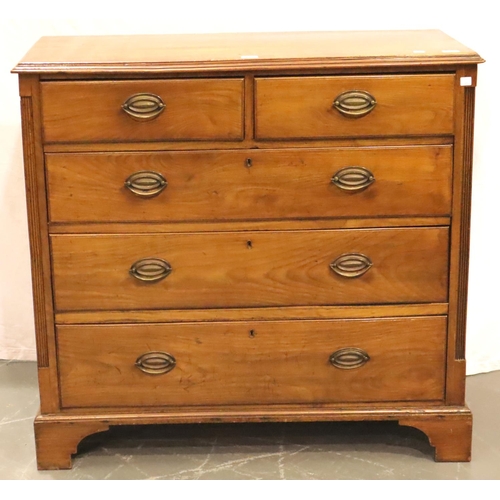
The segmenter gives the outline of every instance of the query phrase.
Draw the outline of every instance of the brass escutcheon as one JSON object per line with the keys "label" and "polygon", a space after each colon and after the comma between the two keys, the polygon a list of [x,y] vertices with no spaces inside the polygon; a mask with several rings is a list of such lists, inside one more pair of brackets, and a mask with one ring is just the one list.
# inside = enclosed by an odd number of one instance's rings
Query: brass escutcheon
{"label": "brass escutcheon", "polygon": [[145,258],[137,261],[130,267],[129,273],[135,278],[140,281],[152,283],[160,281],[168,276],[172,271],[171,265],[165,260],[157,258]]}
{"label": "brass escutcheon", "polygon": [[153,120],[163,112],[165,108],[165,104],[160,96],[150,93],[140,93],[130,96],[122,105],[122,109],[131,117],[136,120],[145,121]]}
{"label": "brass escutcheon", "polygon": [[135,366],[145,373],[153,375],[159,375],[167,373],[174,369],[176,365],[176,359],[169,353],[158,351],[152,351],[143,354],[136,359]]}
{"label": "brass escutcheon", "polygon": [[348,254],[343,254],[338,257],[330,264],[330,268],[338,275],[348,278],[354,278],[359,277],[366,273],[373,265],[372,261],[365,255],[357,253],[346,253]]}
{"label": "brass escutcheon", "polygon": [[167,181],[162,174],[152,171],[139,171],[130,175],[125,181],[124,186],[134,194],[140,197],[147,198],[151,198],[156,196],[162,192],[168,185]]}
{"label": "brass escutcheon", "polygon": [[354,192],[362,191],[375,182],[375,178],[371,171],[363,167],[355,166],[351,166],[340,169],[332,176],[331,183],[343,191]]}
{"label": "brass escutcheon", "polygon": [[336,351],[329,356],[329,361],[334,367],[342,369],[353,369],[361,367],[365,364],[370,360],[370,356],[363,350],[359,348],[353,347],[346,347],[348,348],[343,348]]}
{"label": "brass escutcheon", "polygon": [[377,103],[374,97],[369,92],[360,90],[353,90],[342,93],[336,97],[332,106],[344,116],[354,118],[360,118],[370,113],[375,107]]}

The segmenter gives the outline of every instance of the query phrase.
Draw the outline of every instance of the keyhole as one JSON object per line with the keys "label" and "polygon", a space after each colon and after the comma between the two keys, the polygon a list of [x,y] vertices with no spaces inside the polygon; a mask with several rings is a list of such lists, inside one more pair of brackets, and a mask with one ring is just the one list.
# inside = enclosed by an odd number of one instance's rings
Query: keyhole
{"label": "keyhole", "polygon": [[250,329],[249,336],[252,338],[254,338],[256,334],[255,330],[252,329],[251,331]]}
{"label": "keyhole", "polygon": [[248,249],[252,249],[253,248],[252,243],[251,239],[250,241],[249,239],[247,242],[247,247]]}
{"label": "keyhole", "polygon": [[251,158],[247,158],[245,161],[245,166],[248,168],[252,167],[252,160]]}

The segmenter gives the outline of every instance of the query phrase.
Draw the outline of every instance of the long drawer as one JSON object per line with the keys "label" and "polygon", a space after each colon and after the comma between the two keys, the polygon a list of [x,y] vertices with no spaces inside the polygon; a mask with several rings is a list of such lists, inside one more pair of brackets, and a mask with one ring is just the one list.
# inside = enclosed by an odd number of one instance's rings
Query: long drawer
{"label": "long drawer", "polygon": [[448,289],[448,227],[429,228],[243,232],[104,235],[55,235],[51,238],[55,300],[57,311],[88,310],[230,307],[398,303],[446,302]]}
{"label": "long drawer", "polygon": [[115,221],[175,221],[284,219],[334,217],[446,215],[450,213],[451,197],[452,146],[410,146],[406,147],[369,147],[320,149],[252,150],[236,151],[84,154],[46,154],[48,176],[50,217],[52,222]]}
{"label": "long drawer", "polygon": [[226,79],[193,79],[69,82],[47,82],[41,84],[42,92],[44,141],[48,143],[61,142],[115,142],[175,140],[241,140],[243,136],[243,78]]}
{"label": "long drawer", "polygon": [[63,407],[199,405],[304,403],[325,403],[439,400],[443,399],[446,325],[446,317],[421,317],[369,320],[349,320],[199,323],[154,325],[78,326],[61,326],[56,329],[62,402]]}
{"label": "long drawer", "polygon": [[449,134],[453,134],[454,100],[454,74],[449,74],[417,75],[389,75],[256,78],[256,107],[255,111],[256,135],[259,139],[286,139],[315,138]]}

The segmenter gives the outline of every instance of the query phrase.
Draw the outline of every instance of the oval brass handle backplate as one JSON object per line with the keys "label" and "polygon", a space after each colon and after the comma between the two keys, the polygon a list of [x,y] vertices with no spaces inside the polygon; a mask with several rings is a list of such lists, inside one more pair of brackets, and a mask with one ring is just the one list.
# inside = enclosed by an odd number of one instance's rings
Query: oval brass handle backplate
{"label": "oval brass handle backplate", "polygon": [[368,257],[362,254],[354,253],[346,253],[348,254],[343,254],[338,257],[330,264],[330,268],[338,275],[348,278],[355,278],[363,275],[372,267],[373,263]]}
{"label": "oval brass handle backplate", "polygon": [[162,174],[152,171],[139,171],[130,175],[125,181],[124,186],[136,195],[145,198],[151,198],[156,196],[164,190],[168,185],[167,181]]}
{"label": "oval brass handle backplate", "polygon": [[157,282],[167,277],[172,271],[171,265],[165,260],[157,258],[145,258],[137,261],[130,267],[129,273],[135,278],[144,282]]}
{"label": "oval brass handle backplate", "polygon": [[331,182],[340,189],[349,192],[357,192],[365,189],[375,181],[374,174],[364,167],[352,166],[343,168],[336,172],[332,177]]}
{"label": "oval brass handle backplate", "polygon": [[354,118],[359,118],[365,116],[373,110],[377,104],[375,99],[369,92],[357,90],[352,90],[342,93],[336,97],[333,103],[333,107],[339,111],[344,116]]}
{"label": "oval brass handle backplate", "polygon": [[136,359],[135,366],[146,374],[159,375],[167,373],[176,367],[176,359],[169,353],[158,351],[152,351],[143,354]]}
{"label": "oval brass handle backplate", "polygon": [[365,364],[370,360],[370,356],[363,350],[359,348],[353,347],[346,347],[348,348],[343,348],[336,351],[329,356],[329,361],[334,367],[342,369],[353,369],[361,367]]}
{"label": "oval brass handle backplate", "polygon": [[131,96],[122,104],[122,109],[131,117],[136,120],[143,121],[148,121],[154,119],[164,111],[165,105],[162,99],[157,95],[150,93],[139,93]]}

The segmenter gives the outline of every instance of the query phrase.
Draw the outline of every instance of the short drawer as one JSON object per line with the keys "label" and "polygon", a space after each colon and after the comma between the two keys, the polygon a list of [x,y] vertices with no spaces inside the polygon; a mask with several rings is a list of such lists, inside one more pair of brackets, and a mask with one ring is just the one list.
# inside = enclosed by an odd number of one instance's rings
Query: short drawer
{"label": "short drawer", "polygon": [[341,320],[246,322],[97,326],[58,326],[57,343],[62,407],[102,407],[248,404],[385,402],[396,401],[438,401],[443,399],[446,334],[446,317],[416,317],[370,320]]}
{"label": "short drawer", "polygon": [[52,222],[73,222],[100,221],[104,222],[157,221],[249,220],[365,216],[405,216],[446,215],[450,213],[451,195],[452,146],[409,146],[405,147],[373,147],[318,149],[254,150],[207,152],[65,154],[46,154],[46,164],[48,175],[50,218]]}
{"label": "short drawer", "polygon": [[390,136],[453,134],[454,76],[450,74],[431,74],[427,75],[396,75],[309,77],[256,78],[256,136],[260,139],[299,139],[372,136]]}
{"label": "short drawer", "polygon": [[87,82],[52,82],[42,83],[43,121],[45,143],[70,142],[86,142],[188,140],[241,140],[243,136],[243,79],[180,79],[176,80],[154,80]]}
{"label": "short drawer", "polygon": [[312,305],[402,303],[447,302],[448,285],[448,227],[430,228],[241,232],[143,234],[113,235],[55,235],[51,237],[56,311],[93,310],[137,310],[142,309]]}

